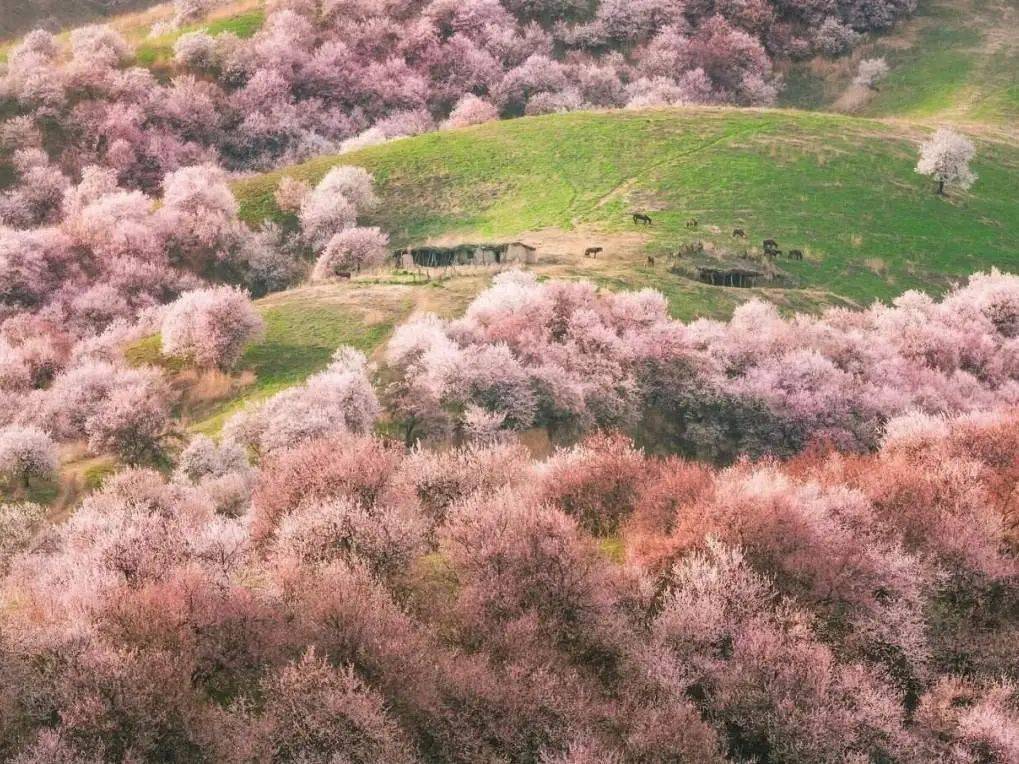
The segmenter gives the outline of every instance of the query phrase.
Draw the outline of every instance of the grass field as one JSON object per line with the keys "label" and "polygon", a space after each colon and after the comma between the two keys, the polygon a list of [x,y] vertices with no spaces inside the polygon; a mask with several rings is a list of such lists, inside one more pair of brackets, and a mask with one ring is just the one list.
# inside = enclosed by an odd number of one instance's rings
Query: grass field
{"label": "grass field", "polygon": [[[786,73],[786,87],[781,103],[797,108],[846,110],[859,115],[968,124],[971,128],[984,127],[1016,136],[1019,132],[1019,11],[1014,0],[922,0],[916,15],[887,35],[876,37],[856,49],[851,56],[834,61],[817,60],[792,66]],[[859,59],[884,56],[892,71],[876,92],[849,88]]]}
{"label": "grass field", "polygon": [[[135,49],[135,64],[152,69],[158,75],[168,78],[172,73],[173,45],[180,36],[190,31],[205,31],[213,35],[230,32],[242,38],[252,37],[261,27],[265,19],[265,0],[229,0],[218,5],[201,21],[162,35],[152,36],[153,27],[157,24],[172,19],[174,13],[173,4],[168,2],[158,3],[139,1],[133,4],[144,9],[110,18],[99,18],[96,22],[109,24],[119,31]],[[16,44],[16,39],[0,39],[0,63],[4,62],[11,47]],[[69,37],[69,30],[58,34],[58,40],[66,43]],[[68,18],[77,18],[73,14]]]}
{"label": "grass field", "polygon": [[119,15],[132,8],[143,8],[157,4],[158,0],[121,0],[117,3],[105,3],[92,0],[5,0],[0,6],[0,41],[5,41],[27,32],[42,23],[49,25],[55,22],[63,26],[78,25],[88,23],[102,23],[115,14]]}
{"label": "grass field", "polygon": [[325,368],[337,347],[349,344],[370,354],[387,338],[395,323],[407,316],[410,303],[403,295],[394,294],[388,299],[370,300],[356,293],[341,295],[309,288],[276,295],[258,302],[265,325],[264,337],[246,351],[233,375],[197,375],[179,363],[160,355],[160,337],[151,337],[127,349],[128,360],[136,364],[148,363],[163,367],[182,393],[177,415],[188,428],[201,432],[216,432],[228,416],[246,403],[263,399]]}
{"label": "grass field", "polygon": [[[547,229],[586,232],[592,243],[633,231],[630,210],[649,210],[656,223],[645,231],[647,251],[659,255],[697,237],[721,248],[732,248],[731,229],[744,227],[752,245],[773,237],[784,248],[803,249],[805,261],[781,264],[802,289],[830,294],[830,302],[845,301],[861,305],[915,288],[939,291],[970,272],[991,267],[1015,269],[1019,224],[1019,149],[991,141],[979,141],[978,182],[970,192],[952,192],[948,199],[935,196],[930,182],[914,172],[918,142],[926,133],[911,127],[833,115],[778,111],[691,109],[648,112],[581,113],[515,120],[405,139],[340,157],[329,157],[236,184],[243,215],[250,223],[281,216],[271,194],[283,173],[315,181],[337,162],[363,165],[374,173],[384,202],[369,222],[382,226],[398,244],[448,237],[469,241],[510,238]],[[713,311],[713,301],[731,307],[730,290],[710,288],[659,272],[653,283],[680,300],[692,296],[694,305],[673,304],[673,311],[684,317]],[[617,286],[644,286],[651,278],[644,273],[622,271],[607,275]],[[683,226],[690,216],[700,220],[700,230],[692,233]]]}
{"label": "grass field", "polygon": [[242,9],[222,16],[213,16],[204,22],[187,26],[173,32],[155,37],[147,37],[136,45],[136,60],[139,65],[158,71],[167,69],[172,61],[174,44],[185,32],[202,31],[214,36],[225,33],[231,33],[243,39],[253,36],[262,26],[265,20],[265,11],[257,7],[249,10]]}

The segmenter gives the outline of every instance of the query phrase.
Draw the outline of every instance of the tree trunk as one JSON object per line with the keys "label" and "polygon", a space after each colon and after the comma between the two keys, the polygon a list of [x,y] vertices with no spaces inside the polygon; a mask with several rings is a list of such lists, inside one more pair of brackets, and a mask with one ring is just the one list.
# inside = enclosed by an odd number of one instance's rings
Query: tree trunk
{"label": "tree trunk", "polygon": [[414,444],[414,440],[413,436],[417,425],[417,420],[412,418],[408,423],[405,433],[405,446],[410,449]]}

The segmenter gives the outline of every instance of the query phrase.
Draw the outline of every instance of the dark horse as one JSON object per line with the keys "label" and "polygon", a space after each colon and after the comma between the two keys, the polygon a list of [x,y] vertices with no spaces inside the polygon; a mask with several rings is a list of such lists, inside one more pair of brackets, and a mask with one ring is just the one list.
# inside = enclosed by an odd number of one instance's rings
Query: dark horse
{"label": "dark horse", "polygon": [[595,247],[590,247],[585,250],[584,255],[586,257],[595,257],[604,250],[599,246]]}
{"label": "dark horse", "polygon": [[796,249],[791,249],[788,253],[788,258],[795,260],[803,260],[803,251]]}
{"label": "dark horse", "polygon": [[685,223],[686,228],[695,229],[699,226],[699,221],[695,218],[691,218]]}
{"label": "dark horse", "polygon": [[746,238],[746,234],[743,228],[735,228],[732,233],[732,238]]}
{"label": "dark horse", "polygon": [[633,213],[632,217],[634,224],[642,223],[646,225],[652,225],[652,219],[647,215],[643,213]]}

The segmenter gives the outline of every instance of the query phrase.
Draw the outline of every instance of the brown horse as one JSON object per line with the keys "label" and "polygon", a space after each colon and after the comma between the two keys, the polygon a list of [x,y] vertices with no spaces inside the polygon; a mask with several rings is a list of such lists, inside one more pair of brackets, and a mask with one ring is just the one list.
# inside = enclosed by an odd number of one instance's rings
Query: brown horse
{"label": "brown horse", "polygon": [[685,224],[686,228],[691,229],[695,229],[699,226],[699,221],[695,218],[691,218]]}
{"label": "brown horse", "polygon": [[584,256],[587,257],[596,258],[598,254],[602,252],[603,248],[599,246],[587,248],[584,252]]}
{"label": "brown horse", "polygon": [[732,232],[732,238],[746,238],[746,234],[743,228],[735,228]]}
{"label": "brown horse", "polygon": [[653,268],[654,268],[656,263],[655,259],[656,258],[652,256],[648,256],[647,259],[647,265]]}
{"label": "brown horse", "polygon": [[791,249],[788,253],[788,258],[795,260],[803,260],[803,251],[796,249]]}
{"label": "brown horse", "polygon": [[652,221],[651,217],[643,213],[636,212],[632,214],[633,224],[643,223],[645,225],[651,225]]}

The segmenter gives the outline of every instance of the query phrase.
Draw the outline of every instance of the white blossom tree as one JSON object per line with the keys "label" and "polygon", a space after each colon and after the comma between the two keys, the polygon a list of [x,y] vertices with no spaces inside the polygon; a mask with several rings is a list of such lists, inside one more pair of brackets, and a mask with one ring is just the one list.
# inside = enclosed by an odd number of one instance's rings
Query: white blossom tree
{"label": "white blossom tree", "polygon": [[969,166],[975,154],[975,147],[969,139],[948,128],[940,128],[921,148],[919,160],[915,172],[932,177],[938,183],[937,193],[943,196],[945,185],[955,185],[963,189],[968,189],[978,177]]}
{"label": "white blossom tree", "polygon": [[857,74],[853,81],[855,85],[872,89],[877,90],[876,84],[886,78],[889,72],[889,66],[883,57],[880,58],[864,59],[860,61]]}

